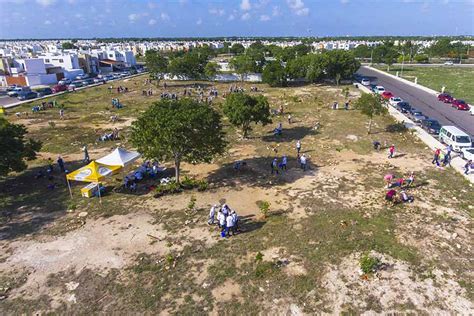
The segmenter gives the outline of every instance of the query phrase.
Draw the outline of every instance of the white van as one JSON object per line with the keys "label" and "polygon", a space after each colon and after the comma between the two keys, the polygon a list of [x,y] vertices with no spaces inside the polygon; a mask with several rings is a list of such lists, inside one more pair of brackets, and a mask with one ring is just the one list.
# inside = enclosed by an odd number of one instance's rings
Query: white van
{"label": "white van", "polygon": [[463,148],[467,148],[472,146],[472,141],[469,135],[454,126],[443,126],[440,130],[439,137],[440,141],[448,145],[452,145],[452,146],[455,151],[459,151]]}

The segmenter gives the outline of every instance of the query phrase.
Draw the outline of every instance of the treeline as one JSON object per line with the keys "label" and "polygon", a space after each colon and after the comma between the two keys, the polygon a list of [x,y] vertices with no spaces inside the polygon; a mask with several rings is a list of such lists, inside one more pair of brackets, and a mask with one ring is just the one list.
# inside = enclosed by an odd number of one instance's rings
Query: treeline
{"label": "treeline", "polygon": [[471,47],[459,41],[455,42],[449,38],[444,38],[437,41],[429,47],[425,47],[416,44],[411,41],[407,41],[401,45],[395,46],[393,41],[387,41],[380,45],[373,47],[369,47],[366,45],[359,45],[353,50],[355,57],[360,58],[371,59],[372,62],[377,63],[384,63],[390,66],[391,65],[397,62],[401,63],[404,62],[428,63],[431,58],[449,58],[454,60],[458,60],[467,58]]}
{"label": "treeline", "polygon": [[240,74],[242,81],[248,73],[262,73],[263,81],[273,86],[286,86],[290,81],[299,80],[310,82],[317,82],[327,79],[333,79],[338,85],[341,79],[350,79],[361,65],[350,51],[336,50],[312,53],[310,45],[302,44],[284,48],[274,45],[265,45],[260,42],[255,42],[246,49],[242,44],[230,44],[219,50],[213,50],[206,45],[186,51],[179,51],[163,53],[156,50],[148,50],[145,55],[145,61],[151,76],[160,81],[165,73],[184,79],[208,79],[214,77],[220,70],[217,64],[211,60],[221,53],[231,53],[235,55],[230,61],[230,65],[235,73]]}

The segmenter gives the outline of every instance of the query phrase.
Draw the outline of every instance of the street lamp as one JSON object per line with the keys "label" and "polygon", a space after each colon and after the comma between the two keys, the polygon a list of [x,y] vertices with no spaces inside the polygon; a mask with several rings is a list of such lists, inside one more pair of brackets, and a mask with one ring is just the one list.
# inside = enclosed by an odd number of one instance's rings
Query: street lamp
{"label": "street lamp", "polygon": [[404,52],[402,52],[402,60],[401,73],[401,77],[403,77],[404,62]]}

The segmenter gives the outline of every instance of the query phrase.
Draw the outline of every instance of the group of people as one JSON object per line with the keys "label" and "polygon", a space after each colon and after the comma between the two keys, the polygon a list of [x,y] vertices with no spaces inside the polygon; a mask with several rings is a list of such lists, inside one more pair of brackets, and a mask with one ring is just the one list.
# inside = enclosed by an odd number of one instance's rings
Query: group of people
{"label": "group of people", "polygon": [[[288,158],[286,154],[281,157],[281,161],[276,157],[271,161],[270,166],[271,170],[271,174],[275,174],[277,175],[284,171],[285,170],[287,170],[288,160]],[[308,158],[304,152],[301,156],[301,142],[299,139],[296,143],[296,150],[297,154],[296,157],[298,163],[300,167],[303,171],[306,171],[308,167]],[[277,150],[275,149],[275,153],[277,153]]]}
{"label": "group of people", "polygon": [[[50,156],[47,160],[47,166],[45,170],[41,169],[36,173],[35,178],[35,179],[39,179],[46,178],[48,179],[47,189],[53,190],[56,188],[57,184],[55,181],[54,174],[55,170],[54,166],[54,162]],[[56,160],[60,173],[66,173],[68,172],[65,167],[65,163],[62,157],[58,155],[57,162]]]}
{"label": "group of people", "polygon": [[142,95],[145,96],[151,96],[153,95],[153,91],[151,88],[147,90],[142,90]]}
{"label": "group of people", "polygon": [[158,173],[164,169],[160,168],[158,162],[154,161],[153,162],[149,161],[145,161],[142,165],[131,173],[124,177],[124,187],[131,192],[136,192],[138,183],[139,182],[147,177],[154,179]]}
{"label": "group of people", "polygon": [[[339,104],[336,100],[334,103],[333,101],[332,108],[334,110],[338,110],[339,108]],[[349,110],[349,108],[351,100],[349,100],[344,103],[344,110]]]}
{"label": "group of people", "polygon": [[164,92],[160,94],[160,98],[163,99],[176,100],[177,102],[178,98],[178,95],[174,93]]}
{"label": "group of people", "polygon": [[120,102],[118,98],[112,98],[111,104],[112,102],[112,108],[114,108],[121,109],[123,106]]}
{"label": "group of people", "polygon": [[35,113],[56,107],[56,101],[50,101],[48,102],[43,102],[39,105],[33,106],[32,108],[32,112]]}
{"label": "group of people", "polygon": [[445,153],[440,150],[442,149],[437,148],[435,149],[433,157],[432,164],[434,164],[438,167],[445,166],[449,165],[451,160],[451,154],[453,150],[453,146],[449,145],[445,147]]}
{"label": "group of people", "polygon": [[[384,181],[386,185],[385,187],[387,190],[385,195],[385,199],[390,202],[394,203],[403,202],[403,203],[410,202],[410,203],[414,201],[414,197],[406,192],[406,189],[412,187],[415,180],[415,175],[413,171],[407,176],[397,178],[391,173],[384,176]],[[397,193],[397,187],[401,191]]]}
{"label": "group of people", "polygon": [[115,128],[111,131],[113,132],[102,134],[104,135],[99,136],[98,141],[111,141],[120,139],[119,132],[120,131],[116,128]]}
{"label": "group of people", "polygon": [[117,93],[126,93],[128,92],[128,88],[127,87],[119,86],[116,88]]}
{"label": "group of people", "polygon": [[226,203],[221,206],[218,204],[214,204],[210,210],[208,221],[208,225],[214,225],[216,221],[221,232],[221,237],[228,237],[232,234],[233,235],[237,234],[239,227],[239,217],[233,208],[232,210]]}

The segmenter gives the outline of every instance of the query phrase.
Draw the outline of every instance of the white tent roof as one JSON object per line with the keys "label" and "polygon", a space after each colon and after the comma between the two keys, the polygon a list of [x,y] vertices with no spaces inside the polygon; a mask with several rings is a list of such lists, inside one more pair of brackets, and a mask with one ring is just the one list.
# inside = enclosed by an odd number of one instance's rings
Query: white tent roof
{"label": "white tent roof", "polygon": [[133,162],[141,156],[138,152],[131,152],[119,147],[120,148],[117,148],[111,153],[97,160],[96,161],[102,164],[108,165],[111,166],[125,166]]}

